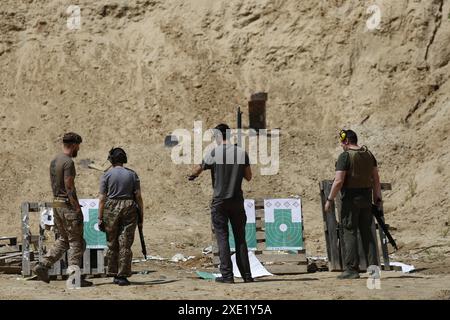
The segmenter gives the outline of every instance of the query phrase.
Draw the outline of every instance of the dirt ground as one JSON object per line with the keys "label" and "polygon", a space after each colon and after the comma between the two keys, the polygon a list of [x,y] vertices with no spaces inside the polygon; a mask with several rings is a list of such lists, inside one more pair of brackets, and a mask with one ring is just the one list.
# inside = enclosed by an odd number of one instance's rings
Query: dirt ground
{"label": "dirt ground", "polygon": [[[233,292],[235,298],[320,299],[366,298],[411,299],[448,299],[450,287],[450,192],[450,1],[375,0],[382,13],[380,28],[369,30],[366,23],[372,16],[365,1],[232,0],[228,1],[185,0],[76,1],[81,9],[81,29],[68,30],[66,11],[72,0],[0,0],[0,236],[21,236],[19,207],[22,202],[50,201],[51,195],[48,173],[49,162],[60,149],[60,139],[66,131],[77,131],[84,139],[76,162],[77,174],[76,183],[79,199],[96,198],[101,172],[83,166],[83,161],[104,165],[111,146],[122,146],[129,154],[129,166],[140,175],[145,209],[144,231],[150,254],[169,258],[178,253],[200,257],[202,249],[211,244],[209,206],[211,187],[208,173],[190,184],[187,180],[191,165],[176,165],[171,159],[172,149],[164,148],[163,139],[177,129],[193,130],[194,120],[203,121],[204,130],[225,121],[234,128],[236,105],[244,110],[243,127],[249,127],[247,102],[252,92],[268,91],[267,128],[280,128],[280,168],[276,175],[264,176],[255,164],[253,182],[242,185],[246,198],[301,196],[302,201],[306,252],[307,256],[324,256],[326,252],[318,182],[333,178],[335,161],[340,152],[336,137],[341,128],[353,128],[377,158],[382,182],[392,182],[392,191],[383,193],[385,216],[400,249],[391,260],[415,265],[420,270],[414,274],[386,273],[379,291],[368,291],[363,279],[352,282],[336,282],[334,273],[316,273],[304,275],[276,277],[252,284],[224,287],[194,278],[191,270],[152,261],[134,267],[155,271],[147,275],[135,275],[132,281],[152,283],[122,288],[112,286],[109,279],[94,279],[97,287],[66,293],[63,281],[47,285],[34,281],[21,281],[10,275],[0,275],[0,298],[9,298],[142,299],[183,298],[187,299],[226,298]],[[133,253],[140,254],[136,244]]]}
{"label": "dirt ground", "polygon": [[429,299],[450,300],[450,274],[426,271],[417,272],[409,274],[391,271],[381,273],[381,289],[368,290],[367,285],[367,274],[362,274],[361,279],[353,280],[336,280],[336,272],[320,272],[297,275],[287,275],[258,278],[255,283],[243,284],[238,277],[234,285],[217,284],[209,280],[199,279],[191,268],[185,268],[169,262],[149,261],[133,265],[136,272],[146,271],[147,274],[135,274],[130,279],[131,283],[130,287],[119,287],[112,283],[112,278],[97,278],[91,279],[94,283],[94,287],[84,288],[73,290],[66,289],[65,280],[53,281],[48,284],[35,280],[24,280],[13,275],[0,275],[1,286],[0,291],[0,299],[84,299],[88,300],[99,299],[126,300],[145,299],[158,300],[162,299],[189,300],[262,300],[338,299],[355,300],[363,299],[370,300]]}

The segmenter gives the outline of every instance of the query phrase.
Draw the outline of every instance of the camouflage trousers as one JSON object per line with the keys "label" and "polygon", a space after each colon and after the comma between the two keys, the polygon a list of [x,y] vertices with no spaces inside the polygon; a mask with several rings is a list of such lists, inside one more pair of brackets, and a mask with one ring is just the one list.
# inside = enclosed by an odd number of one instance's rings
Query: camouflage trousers
{"label": "camouflage trousers", "polygon": [[86,244],[83,237],[83,215],[75,211],[71,208],[53,208],[53,213],[56,230],[58,236],[56,241],[42,260],[42,264],[49,268],[56,262],[60,260],[65,252],[68,250],[68,265],[78,265],[81,269],[82,265],[82,259]]}
{"label": "camouflage trousers", "polygon": [[136,227],[137,225],[137,209],[134,200],[124,200],[108,199],[105,204],[103,216],[103,220],[105,225],[107,244],[108,248],[105,259],[105,263],[108,269],[108,276],[127,277],[131,276],[131,270],[132,252],[131,248],[134,241]]}

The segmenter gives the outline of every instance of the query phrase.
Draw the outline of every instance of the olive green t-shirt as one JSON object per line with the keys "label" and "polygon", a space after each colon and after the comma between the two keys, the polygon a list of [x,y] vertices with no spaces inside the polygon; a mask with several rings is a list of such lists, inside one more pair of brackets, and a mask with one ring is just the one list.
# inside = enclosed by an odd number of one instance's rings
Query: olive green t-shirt
{"label": "olive green t-shirt", "polygon": [[55,197],[67,197],[67,191],[65,187],[64,179],[70,176],[75,177],[76,173],[75,166],[72,158],[65,154],[61,153],[56,156],[51,162],[50,167],[50,177],[52,190]]}

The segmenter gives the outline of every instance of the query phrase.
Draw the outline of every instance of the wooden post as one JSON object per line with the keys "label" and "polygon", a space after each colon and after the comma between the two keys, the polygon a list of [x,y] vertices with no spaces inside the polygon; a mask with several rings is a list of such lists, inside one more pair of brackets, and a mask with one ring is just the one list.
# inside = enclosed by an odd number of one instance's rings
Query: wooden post
{"label": "wooden post", "polygon": [[[345,248],[345,244],[343,240],[343,234],[342,225],[339,223],[339,236],[337,232],[330,232],[331,229],[338,228],[335,211],[337,210],[339,221],[341,221],[341,207],[342,205],[339,193],[336,197],[335,202],[332,206],[331,213],[324,213],[324,206],[330,192],[333,181],[331,180],[325,180],[320,183],[323,216],[324,218],[324,226],[327,249],[327,254],[329,261],[329,270],[334,271],[343,270],[343,260]],[[389,256],[387,248],[387,239],[383,231],[376,223],[375,219],[373,219],[371,231],[376,243],[376,250],[378,266],[381,266],[380,255],[376,233],[376,226],[379,230],[380,244],[384,262],[385,270],[391,270],[389,260]],[[358,252],[360,259],[359,270],[366,270],[367,266],[366,255],[363,249],[359,229],[358,232]],[[390,183],[381,183],[381,190],[391,190],[392,188]]]}
{"label": "wooden post", "polygon": [[104,273],[104,250],[102,249],[98,249],[97,252],[97,273]]}
{"label": "wooden post", "polygon": [[84,252],[83,259],[83,267],[82,274],[89,274],[91,273],[90,256],[90,250],[86,249]]}
{"label": "wooden post", "polygon": [[22,236],[22,276],[31,276],[30,253],[30,240],[31,236],[29,222],[29,203],[25,202],[21,204],[21,214]]}
{"label": "wooden post", "polygon": [[338,232],[339,232],[338,225],[336,218],[334,202],[332,205],[331,212],[325,212],[325,204],[331,190],[332,181],[326,180],[319,183],[321,193],[322,211],[323,215],[324,227],[326,242],[329,270],[332,271],[342,270],[342,266],[340,250],[341,250],[339,241]]}
{"label": "wooden post", "polygon": [[[387,245],[389,241],[388,240],[382,229],[378,224],[378,228],[380,241],[381,245],[382,255],[383,255],[384,269],[386,271],[390,271],[391,269],[389,255],[388,249],[388,245]],[[384,223],[384,217],[381,217],[381,219]]]}

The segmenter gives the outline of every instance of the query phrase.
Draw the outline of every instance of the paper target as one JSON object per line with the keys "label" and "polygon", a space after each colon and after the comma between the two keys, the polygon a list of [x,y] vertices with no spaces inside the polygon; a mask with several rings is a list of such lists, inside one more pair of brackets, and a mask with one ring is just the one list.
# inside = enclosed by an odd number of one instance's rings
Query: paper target
{"label": "paper target", "polygon": [[100,231],[98,227],[98,199],[83,199],[79,201],[82,206],[82,209],[84,221],[84,238],[86,242],[86,249],[102,249],[107,247],[106,242],[106,234]]}
{"label": "paper target", "polygon": [[[245,199],[244,202],[245,212],[247,217],[247,221],[245,229],[246,240],[247,244],[248,250],[256,250],[257,245],[256,236],[256,222],[255,205],[254,200],[249,199]],[[228,225],[230,250],[235,252],[235,244],[233,232],[231,227],[231,223],[229,221]]]}
{"label": "paper target", "polygon": [[265,226],[266,248],[268,250],[303,250],[303,233],[302,228],[301,205],[300,199],[271,199],[269,200],[265,200],[264,206],[265,214]]}

